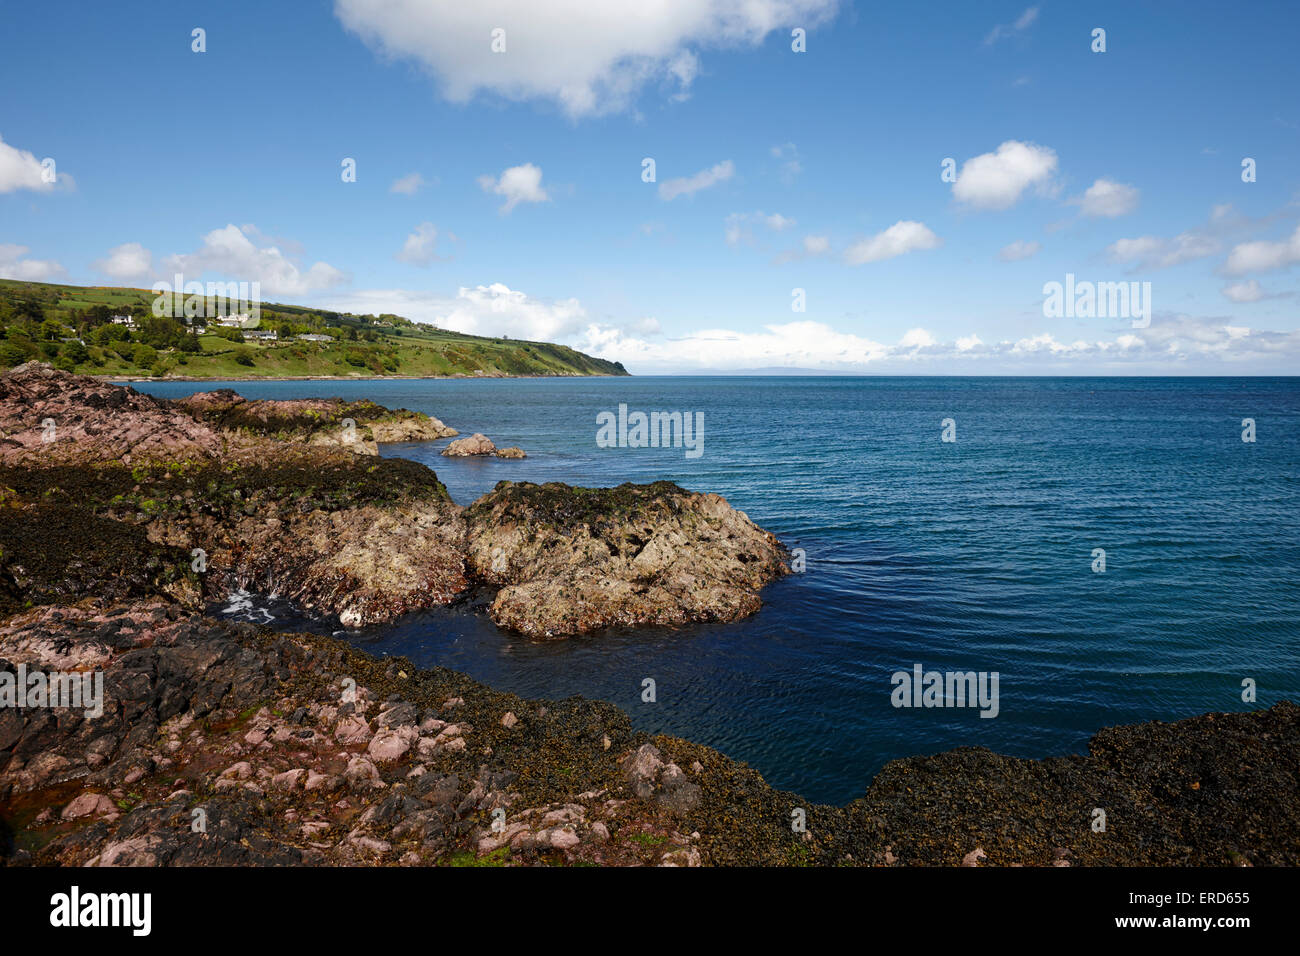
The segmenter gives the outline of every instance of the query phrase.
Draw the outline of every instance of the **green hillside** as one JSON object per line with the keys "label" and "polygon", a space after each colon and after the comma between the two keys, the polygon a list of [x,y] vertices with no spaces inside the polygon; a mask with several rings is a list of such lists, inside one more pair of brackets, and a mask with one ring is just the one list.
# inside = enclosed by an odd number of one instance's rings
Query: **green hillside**
{"label": "green hillside", "polygon": [[[461,334],[392,315],[355,315],[284,304],[262,304],[256,329],[222,328],[209,320],[203,334],[183,318],[153,316],[154,292],[142,289],[71,286],[0,279],[0,368],[9,368],[35,358],[71,371],[102,376],[211,378],[215,379],[394,375],[416,377],[465,376],[553,376],[628,375],[622,364],[594,358],[563,345]],[[306,341],[301,335],[330,335],[329,342]],[[219,303],[207,299],[204,314],[215,314]],[[113,322],[114,315],[131,317],[131,324]],[[274,341],[256,337],[269,331],[278,335]]]}

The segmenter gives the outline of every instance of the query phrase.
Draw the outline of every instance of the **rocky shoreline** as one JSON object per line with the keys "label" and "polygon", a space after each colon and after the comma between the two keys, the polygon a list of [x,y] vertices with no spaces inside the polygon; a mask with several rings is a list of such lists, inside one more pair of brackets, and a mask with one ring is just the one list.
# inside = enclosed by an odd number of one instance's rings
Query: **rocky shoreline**
{"label": "rocky shoreline", "polygon": [[[491,619],[532,638],[557,638],[620,623],[684,624],[742,617],[760,608],[762,587],[788,571],[781,543],[715,495],[689,493],[668,483],[595,490],[507,481],[466,508],[457,507],[429,468],[374,455],[375,443],[454,435],[437,419],[360,402],[249,402],[228,391],[171,403],[31,363],[0,377],[0,682],[22,670],[102,675],[103,712],[0,705],[0,865],[1259,865],[1300,863],[1300,708],[1286,701],[1266,710],[1108,728],[1091,739],[1088,755],[1025,760],[972,748],[890,762],[850,806],[819,806],[768,786],[756,772],[699,743],[636,732],[626,715],[606,702],[523,700],[446,669],[418,670],[405,658],[378,659],[331,637],[215,621],[202,613],[206,603],[236,585],[269,590],[352,623],[383,622],[409,610],[452,601],[473,585],[496,589]],[[1094,831],[1094,808],[1106,811],[1106,830]]]}
{"label": "rocky shoreline", "polygon": [[[0,377],[0,494],[10,506],[2,518],[12,543],[0,576],[32,577],[22,569],[59,563],[78,568],[104,551],[93,540],[132,538],[136,565],[164,564],[173,570],[175,588],[217,601],[236,587],[272,592],[352,626],[385,622],[410,611],[450,603],[476,583],[501,589],[488,614],[498,623],[539,638],[558,638],[617,624],[683,623],[734,619],[756,612],[761,588],[789,570],[781,543],[715,495],[689,493],[668,483],[603,490],[504,482],[466,509],[454,504],[432,469],[403,459],[376,457],[378,441],[432,440],[457,434],[441,422],[418,413],[338,400],[248,401],[227,389],[169,402],[31,362]],[[56,560],[41,529],[53,521],[81,523],[93,533],[87,542],[70,535]],[[177,561],[181,552],[193,555],[198,564]],[[524,591],[536,603],[519,606]]]}
{"label": "rocky shoreline", "polygon": [[[973,748],[888,763],[859,800],[845,807],[818,806],[767,786],[756,772],[698,743],[638,733],[617,707],[580,698],[539,702],[496,691],[447,669],[418,670],[402,657],[379,660],[329,637],[272,632],[183,613],[167,602],[141,602],[107,611],[47,606],[12,617],[0,627],[0,668],[12,670],[20,660],[52,670],[102,668],[106,687],[105,715],[93,720],[74,712],[0,710],[0,861],[13,865],[1052,865],[1294,865],[1300,862],[1295,823],[1300,708],[1286,702],[1263,711],[1106,729],[1091,740],[1088,755],[1027,761]],[[1090,829],[1095,806],[1107,809],[1107,832]],[[806,820],[805,834],[790,828],[797,810]]]}

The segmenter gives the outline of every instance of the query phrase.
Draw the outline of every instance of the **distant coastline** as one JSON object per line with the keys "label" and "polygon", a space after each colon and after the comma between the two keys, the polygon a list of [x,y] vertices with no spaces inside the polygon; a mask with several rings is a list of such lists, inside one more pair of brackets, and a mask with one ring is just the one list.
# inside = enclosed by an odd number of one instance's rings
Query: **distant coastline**
{"label": "distant coastline", "polygon": [[158,294],[142,289],[74,286],[0,279],[0,368],[14,368],[28,361],[45,361],[65,371],[121,382],[400,379],[424,378],[617,376],[629,374],[620,363],[599,358],[556,343],[461,333],[391,314],[361,315],[294,305],[258,302],[256,308],[234,310],[232,301],[218,296],[191,303],[160,302]]}

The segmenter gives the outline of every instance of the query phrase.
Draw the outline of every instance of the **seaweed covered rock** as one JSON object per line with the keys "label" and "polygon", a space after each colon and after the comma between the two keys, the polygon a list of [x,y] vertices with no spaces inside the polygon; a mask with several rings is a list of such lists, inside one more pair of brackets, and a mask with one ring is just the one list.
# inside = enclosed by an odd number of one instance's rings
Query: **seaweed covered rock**
{"label": "seaweed covered rock", "polygon": [[[454,504],[432,470],[413,461],[353,454],[344,436],[350,432],[372,450],[377,435],[392,438],[446,431],[440,422],[368,403],[333,400],[249,401],[229,390],[201,393],[179,401],[158,401],[127,388],[29,363],[0,378],[0,422],[11,426],[0,446],[0,503],[25,515],[0,526],[0,555],[15,534],[32,541],[44,513],[57,518],[56,528],[86,527],[85,552],[58,569],[28,553],[21,564],[0,565],[0,601],[9,608],[45,603],[84,585],[89,593],[123,596],[174,595],[190,554],[207,598],[223,598],[235,586],[281,596],[355,626],[385,621],[403,613],[450,602],[476,582],[500,588],[489,613],[497,623],[535,637],[565,636],[616,624],[679,624],[736,619],[759,610],[761,588],[786,571],[781,545],[718,496],[688,493],[670,483],[602,489],[504,482],[466,511]],[[463,441],[473,454],[497,452],[488,438],[477,434]],[[114,590],[111,570],[120,566],[122,587]],[[51,421],[50,440],[40,430]]]}
{"label": "seaweed covered rock", "polygon": [[[0,479],[9,507],[0,513],[0,546],[7,556],[19,542],[17,532],[26,530],[38,550],[42,526],[54,529],[49,513],[70,526],[83,525],[85,535],[72,534],[68,552],[29,566],[43,570],[25,575],[24,602],[49,603],[40,595],[68,593],[62,582],[75,568],[126,565],[125,581],[134,581],[158,561],[148,549],[167,555],[166,568],[190,571],[198,555],[204,592],[210,600],[222,598],[234,587],[277,593],[306,607],[337,616],[350,626],[384,621],[402,613],[450,601],[469,585],[463,570],[463,523],[445,488],[428,468],[402,459],[373,459],[301,448],[265,464],[234,461],[50,466],[46,468],[0,466]],[[117,593],[113,574],[96,572],[84,593]],[[143,595],[142,584],[128,593]],[[171,593],[161,586],[148,593]],[[54,566],[68,561],[66,572]]]}
{"label": "seaweed covered rock", "polygon": [[501,588],[489,611],[495,623],[534,637],[566,636],[612,625],[680,625],[694,622],[732,620],[752,614],[761,606],[760,590],[789,570],[779,541],[717,495],[690,493],[667,481],[642,486],[627,483],[611,489],[587,489],[558,484],[502,482],[465,511],[468,528],[468,567],[471,575]]}
{"label": "seaweed covered rock", "polygon": [[[102,674],[102,708],[0,707],[0,828],[16,838],[0,841],[0,865],[659,865],[1295,865],[1300,862],[1300,708],[1283,700],[1270,709],[1110,728],[1095,735],[1088,754],[1029,761],[972,748],[888,763],[861,799],[845,807],[824,806],[770,787],[757,772],[699,743],[636,732],[626,714],[604,702],[525,700],[444,668],[421,670],[404,658],[378,658],[331,638],[215,622],[162,602],[129,602],[110,610],[50,605],[0,620],[0,678],[22,669]],[[806,811],[806,832],[791,830],[791,809]],[[1093,828],[1094,808],[1106,809],[1106,830]],[[199,834],[190,827],[198,811],[207,827]]]}
{"label": "seaweed covered rock", "polygon": [[346,402],[340,399],[248,400],[228,388],[202,392],[170,402],[172,406],[219,428],[246,434],[331,447],[338,447],[364,454],[377,454],[376,443],[426,441],[455,436],[459,433],[434,417],[404,409],[391,410],[370,401]]}
{"label": "seaweed covered rock", "polygon": [[983,850],[982,865],[1243,865],[1261,863],[1297,865],[1300,856],[1300,707],[1284,700],[1268,710],[1232,714],[1212,713],[1170,723],[1159,721],[1101,729],[1089,742],[1089,755],[1027,759],[1001,755],[980,747],[966,747],[930,756],[899,759],[885,765],[860,800],[849,806],[851,844],[867,836],[870,821],[878,821],[871,850],[864,839],[853,855],[859,859],[888,842],[891,860],[901,865],[956,865],[978,847]]}
{"label": "seaweed covered rock", "polygon": [[40,503],[24,508],[9,491],[0,512],[0,617],[32,606],[87,601],[103,607],[128,599],[162,595],[192,610],[201,607],[201,592],[197,575],[192,572],[190,553],[182,548],[159,544],[149,539],[146,529],[134,524],[110,520],[64,504]]}

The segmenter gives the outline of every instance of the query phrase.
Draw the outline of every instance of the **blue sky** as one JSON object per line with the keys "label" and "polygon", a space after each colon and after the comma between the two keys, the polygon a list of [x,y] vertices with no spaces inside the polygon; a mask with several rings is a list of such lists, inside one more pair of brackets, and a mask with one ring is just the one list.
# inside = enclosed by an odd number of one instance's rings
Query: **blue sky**
{"label": "blue sky", "polygon": [[[563,341],[647,373],[778,367],[928,374],[1295,374],[1300,353],[1300,59],[1294,54],[1300,10],[1294,3],[1035,3],[854,4],[829,0],[663,0],[652,5],[484,0],[476,4],[345,0],[284,5],[236,2],[8,5],[0,45],[0,276],[145,288],[181,269],[187,279],[260,281],[264,299],[399,314],[467,331]],[[1077,281],[1151,283],[1148,323],[1123,315],[1065,318],[1044,315],[1045,283]],[[806,53],[791,50],[794,27],[807,30]],[[343,159],[356,159],[356,182],[342,181]],[[1105,29],[1106,52],[1092,52],[1094,28]],[[56,182],[39,177],[44,158],[55,160]],[[1256,181],[1242,182],[1244,157],[1255,159]],[[941,179],[943,159],[953,158],[957,183]],[[193,29],[205,29],[206,52],[193,52]],[[504,29],[505,52],[491,51],[493,29]],[[656,182],[642,180],[645,158],[654,158]]]}

